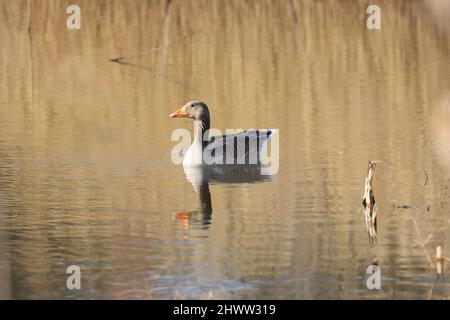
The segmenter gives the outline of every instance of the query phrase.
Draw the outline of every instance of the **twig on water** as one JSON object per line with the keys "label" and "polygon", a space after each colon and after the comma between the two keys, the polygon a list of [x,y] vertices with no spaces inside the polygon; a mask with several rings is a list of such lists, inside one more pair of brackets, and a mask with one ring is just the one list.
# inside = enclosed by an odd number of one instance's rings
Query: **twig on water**
{"label": "twig on water", "polygon": [[176,84],[182,86],[185,90],[193,91],[185,82],[181,81],[177,81],[164,76],[164,72],[156,70],[156,71],[152,68],[144,65],[127,61],[126,60],[135,58],[147,55],[158,51],[167,48],[175,43],[193,36],[197,33],[203,32],[203,30],[199,30],[191,33],[191,34],[180,37],[172,41],[167,41],[167,38],[164,44],[159,46],[160,47],[153,48],[145,52],[137,54],[110,59],[110,62],[116,63],[127,66],[141,69],[149,72],[153,74],[154,79],[164,77],[168,81]]}
{"label": "twig on water", "polygon": [[[393,211],[396,209],[419,209],[424,208],[427,210],[425,211],[430,211],[430,205],[427,204],[422,206],[423,205],[417,205],[399,204],[393,204],[392,207]],[[427,172],[425,168],[424,170],[424,174],[425,172],[426,179],[423,185],[424,186],[426,185],[429,179],[428,173]],[[442,208],[442,204],[441,202],[441,206]]]}
{"label": "twig on water", "polygon": [[123,61],[122,58],[119,58],[115,59],[111,59],[110,61],[120,64],[125,65],[142,69],[150,72],[153,73],[153,70],[149,67],[143,65],[127,62]]}
{"label": "twig on water", "polygon": [[424,171],[424,172],[426,176],[426,181],[425,179],[424,187],[427,183],[429,178],[427,172],[425,168]]}
{"label": "twig on water", "polygon": [[174,40],[170,41],[165,44],[149,50],[142,53],[119,57],[111,59],[110,60],[111,62],[120,63],[124,63],[123,60],[136,58],[139,57],[147,55],[168,47],[180,41],[193,36],[195,34],[203,31],[204,30],[199,30],[191,33],[191,34],[180,37]]}
{"label": "twig on water", "polygon": [[413,205],[397,204],[393,204],[392,207],[393,210],[398,209],[421,209],[423,208],[427,210],[425,211],[430,211],[430,205],[425,205],[421,206]]}

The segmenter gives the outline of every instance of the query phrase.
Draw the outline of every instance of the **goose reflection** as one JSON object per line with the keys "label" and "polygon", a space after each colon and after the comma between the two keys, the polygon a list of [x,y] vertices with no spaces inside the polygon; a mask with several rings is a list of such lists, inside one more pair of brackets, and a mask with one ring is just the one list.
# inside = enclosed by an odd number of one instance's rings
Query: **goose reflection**
{"label": "goose reflection", "polygon": [[264,167],[260,165],[217,165],[213,166],[183,166],[187,180],[192,184],[194,190],[198,196],[198,205],[199,209],[196,211],[182,211],[174,212],[174,218],[179,221],[183,228],[187,229],[193,226],[208,229],[212,221],[213,208],[211,199],[210,184],[234,184],[264,182],[271,181],[271,176],[266,173]]}

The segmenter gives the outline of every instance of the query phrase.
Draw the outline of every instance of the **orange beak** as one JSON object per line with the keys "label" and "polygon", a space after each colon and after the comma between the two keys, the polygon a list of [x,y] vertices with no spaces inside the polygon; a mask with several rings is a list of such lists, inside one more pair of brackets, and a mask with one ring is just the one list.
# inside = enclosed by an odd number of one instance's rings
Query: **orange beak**
{"label": "orange beak", "polygon": [[185,107],[182,107],[169,115],[171,116],[169,117],[174,118],[185,118],[187,117],[187,113],[186,112]]}

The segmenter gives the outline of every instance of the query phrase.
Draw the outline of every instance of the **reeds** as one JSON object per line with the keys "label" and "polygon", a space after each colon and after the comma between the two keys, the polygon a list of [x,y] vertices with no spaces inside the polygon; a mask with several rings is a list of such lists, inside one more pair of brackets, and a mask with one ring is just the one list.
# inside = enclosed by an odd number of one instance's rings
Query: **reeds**
{"label": "reeds", "polygon": [[365,215],[365,223],[369,238],[369,243],[373,244],[377,242],[377,214],[378,208],[377,208],[373,190],[372,183],[373,176],[376,164],[376,161],[369,161],[367,173],[365,181],[365,189],[362,202],[364,215]]}
{"label": "reeds", "polygon": [[[378,210],[375,198],[372,184],[376,163],[381,161],[369,161],[365,181],[365,188],[362,202],[365,219],[365,223],[369,239],[369,244],[374,244],[378,241],[377,232],[377,216]],[[412,224],[416,233],[416,244],[422,249],[423,254],[429,265],[436,273],[436,280],[440,278],[444,271],[445,262],[450,262],[450,258],[443,255],[443,247],[440,245],[436,246],[436,251],[435,256],[429,253],[427,246],[437,233],[447,228],[447,222],[443,225],[439,225],[430,233],[424,238],[415,217],[413,214],[411,217]],[[430,205],[426,205],[422,206],[418,205],[399,205],[396,204],[392,205],[393,210],[398,208],[403,209],[423,209],[430,212]],[[442,188],[440,202],[441,211],[444,211],[445,205],[445,194],[447,189],[448,181],[447,179]],[[435,282],[430,287],[427,294],[428,299],[432,298]],[[426,186],[429,179],[428,173],[425,169],[425,180],[423,186]]]}

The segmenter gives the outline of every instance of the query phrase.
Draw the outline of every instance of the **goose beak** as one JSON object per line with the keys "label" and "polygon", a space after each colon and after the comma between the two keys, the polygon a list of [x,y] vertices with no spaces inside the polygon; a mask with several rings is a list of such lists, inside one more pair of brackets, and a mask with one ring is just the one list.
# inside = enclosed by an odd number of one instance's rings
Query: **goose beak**
{"label": "goose beak", "polygon": [[171,116],[169,117],[174,118],[185,118],[187,117],[187,113],[186,112],[185,107],[182,107],[169,115]]}

